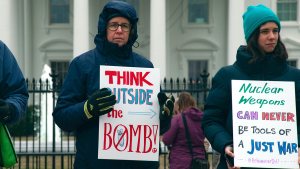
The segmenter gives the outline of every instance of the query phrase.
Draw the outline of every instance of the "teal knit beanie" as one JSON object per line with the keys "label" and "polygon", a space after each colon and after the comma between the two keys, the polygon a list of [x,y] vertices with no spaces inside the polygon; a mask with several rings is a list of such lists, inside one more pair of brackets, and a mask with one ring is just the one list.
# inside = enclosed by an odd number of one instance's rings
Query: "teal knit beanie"
{"label": "teal knit beanie", "polygon": [[273,11],[267,7],[261,4],[257,5],[259,6],[248,6],[247,10],[243,15],[243,25],[245,37],[246,42],[248,42],[248,40],[252,33],[259,27],[263,24],[270,21],[274,22],[278,25],[279,33],[281,28],[281,27],[279,19]]}

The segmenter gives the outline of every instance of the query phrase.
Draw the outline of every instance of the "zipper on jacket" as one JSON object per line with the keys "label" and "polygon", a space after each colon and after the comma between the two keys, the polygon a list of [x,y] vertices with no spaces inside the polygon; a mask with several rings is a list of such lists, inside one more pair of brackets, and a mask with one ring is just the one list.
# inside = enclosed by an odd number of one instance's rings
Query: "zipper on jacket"
{"label": "zipper on jacket", "polygon": [[260,80],[267,80],[267,77],[266,79],[267,75],[266,71],[267,67],[267,63],[270,58],[269,56],[267,57],[261,62],[260,75]]}

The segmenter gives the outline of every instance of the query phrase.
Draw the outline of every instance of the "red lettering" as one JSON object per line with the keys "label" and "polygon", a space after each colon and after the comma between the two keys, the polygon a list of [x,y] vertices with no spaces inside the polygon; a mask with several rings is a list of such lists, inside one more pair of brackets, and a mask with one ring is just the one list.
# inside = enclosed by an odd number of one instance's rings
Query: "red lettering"
{"label": "red lettering", "polygon": [[274,116],[275,114],[276,113],[272,112],[270,114],[270,120],[275,120]]}
{"label": "red lettering", "polygon": [[269,120],[270,117],[270,120],[276,120],[277,118],[278,122],[281,118],[282,121],[290,121],[294,122],[295,121],[294,118],[295,115],[292,113],[278,112],[277,111],[275,115],[275,112],[271,112],[269,117],[269,113],[265,112],[261,112],[263,113],[262,115],[262,119],[265,120]]}
{"label": "red lettering", "polygon": [[[152,147],[152,140],[150,138],[152,131],[151,132],[151,127],[147,125],[144,125],[144,149],[142,153],[149,153],[151,151]],[[148,150],[146,150],[146,146],[147,140],[148,139],[150,143]],[[148,127],[150,131],[148,135],[149,136],[146,136],[147,134],[147,129]]]}
{"label": "red lettering", "polygon": [[[110,135],[108,135],[112,132],[111,131],[112,128],[110,123],[105,123],[104,126],[104,139],[103,146],[103,150],[107,150],[111,147],[112,143],[112,139]],[[109,139],[108,143],[108,147],[106,149],[107,142],[106,137],[110,138]],[[107,125],[109,125],[109,132],[107,132]]]}
{"label": "red lettering", "polygon": [[114,76],[118,75],[116,73],[116,71],[105,71],[105,75],[107,76],[108,74],[109,78],[109,84],[113,84],[113,76]]}
{"label": "red lettering", "polygon": [[[122,151],[123,151],[127,148],[128,144],[128,131],[126,127],[127,126],[125,126],[121,124],[120,124],[116,126],[113,133],[113,137],[114,147],[117,149],[115,150]],[[115,142],[116,138],[115,140],[117,134],[116,133],[117,130],[119,126],[123,126],[124,127],[124,131],[121,137],[117,139],[118,141],[116,145],[115,143],[116,141]],[[118,146],[122,140],[125,135],[126,135],[126,139],[123,140],[126,140],[126,145],[123,150],[120,150],[118,147]]]}
{"label": "red lettering", "polygon": [[121,118],[123,117],[122,112],[122,110],[118,110],[120,111],[113,109],[111,112],[107,113],[107,117],[118,118],[118,117]]}
{"label": "red lettering", "polygon": [[123,76],[120,75],[120,71],[117,71],[117,84],[120,85],[120,80],[123,79],[123,85],[127,84],[126,83],[126,71],[123,71]]}
{"label": "red lettering", "polygon": [[153,86],[153,84],[149,82],[146,78],[149,74],[151,72],[146,72],[143,76],[143,73],[141,72],[134,72],[124,71],[122,72],[123,76],[121,76],[120,71],[105,71],[105,75],[108,76],[109,76],[109,84],[113,84],[113,77],[116,76],[117,78],[117,85],[120,85],[121,83],[121,78],[123,81],[123,85],[134,85],[134,82],[136,86],[143,86],[143,83],[145,83],[149,85],[149,86]]}
{"label": "red lettering", "polygon": [[287,121],[291,121],[294,122],[294,118],[293,120],[294,114],[292,113],[287,113]]}
{"label": "red lettering", "polygon": [[136,72],[136,76],[135,77],[135,72],[130,72],[130,85],[133,85],[133,81],[134,81],[136,86],[139,86],[139,72]]}
{"label": "red lettering", "polygon": [[143,86],[143,82],[144,82],[150,86],[152,86],[154,85],[145,79],[146,77],[150,72],[146,72],[143,77],[142,72],[140,72],[140,86]]}
{"label": "red lettering", "polygon": [[269,120],[269,113],[267,113],[263,112],[262,117],[263,115],[262,119],[265,120]]}
{"label": "red lettering", "polygon": [[129,71],[126,71],[127,75],[126,74],[127,80],[126,81],[126,85],[129,85]]}
{"label": "red lettering", "polygon": [[286,113],[284,112],[282,112],[282,121],[286,121]]}
{"label": "red lettering", "polygon": [[280,120],[281,112],[277,112],[276,114],[277,120],[278,122]]}
{"label": "red lettering", "polygon": [[[156,145],[156,140],[158,136],[158,125],[152,125],[152,129],[150,125],[139,125],[135,128],[133,124],[129,125],[129,131],[126,126],[120,124],[114,127],[109,123],[104,123],[104,137],[103,150],[106,150],[111,149],[112,145],[116,150],[120,152],[125,151],[128,147],[128,152],[143,153],[147,153],[156,151],[154,149],[152,150],[153,146]],[[143,145],[143,150],[141,150],[141,145]],[[144,133],[142,137],[142,128]],[[153,133],[154,141],[153,140],[152,135]],[[133,144],[134,141],[137,144]]]}
{"label": "red lettering", "polygon": [[154,144],[156,144],[156,138],[158,129],[158,125],[154,125],[152,126],[153,128],[153,132],[154,140]]}
{"label": "red lettering", "polygon": [[[114,110],[113,108],[112,112],[112,116],[114,119],[116,112],[117,114],[117,110]],[[116,117],[117,117],[117,116],[116,115]]]}
{"label": "red lettering", "polygon": [[122,112],[122,110],[119,110],[118,113],[118,117],[121,118],[123,117]]}
{"label": "red lettering", "polygon": [[136,152],[139,153],[141,153],[139,149],[140,149],[140,141],[141,129],[141,125],[138,125],[136,131],[134,129],[133,125],[129,125],[130,127],[130,144],[128,153],[129,152],[133,152],[132,149],[132,141],[133,135],[136,136],[138,132],[138,137],[137,148]]}

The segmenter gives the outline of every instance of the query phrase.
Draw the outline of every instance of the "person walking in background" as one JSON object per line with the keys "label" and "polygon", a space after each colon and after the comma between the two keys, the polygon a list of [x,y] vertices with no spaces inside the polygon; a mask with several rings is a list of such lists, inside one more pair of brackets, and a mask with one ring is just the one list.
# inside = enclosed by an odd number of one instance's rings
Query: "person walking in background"
{"label": "person walking in background", "polygon": [[[110,1],[104,7],[99,17],[98,28],[98,33],[94,40],[96,48],[85,53],[73,59],[71,63],[66,77],[58,98],[56,106],[52,115],[56,124],[63,130],[69,132],[76,130],[76,148],[77,150],[74,165],[74,169],[97,168],[107,169],[111,168],[134,169],[156,169],[160,166],[158,161],[113,160],[98,159],[99,116],[104,115],[111,111],[116,102],[115,96],[106,87],[99,90],[100,86],[100,65],[119,66],[149,68],[153,68],[153,64],[148,60],[139,54],[132,52],[132,47],[138,37],[137,32],[137,25],[138,19],[135,9],[129,4],[125,2],[115,1]],[[158,93],[158,99],[161,107],[160,116],[160,134],[164,133],[170,128],[173,109],[173,104],[174,100],[173,96],[168,97],[163,93]]]}
{"label": "person walking in background", "polygon": [[0,68],[1,66],[0,73],[0,122],[6,125],[12,125],[21,121],[25,114],[27,105],[27,101],[29,96],[25,80],[16,60],[14,56],[6,45],[0,40]]}
{"label": "person walking in background", "polygon": [[[212,87],[206,100],[204,114],[201,125],[205,135],[212,145],[212,148],[219,152],[221,155],[220,161],[218,169],[224,169],[241,168],[239,167],[230,167],[226,161],[224,155],[225,154],[234,158],[233,147],[232,111],[231,80],[253,80],[276,81],[295,81],[296,107],[297,117],[299,117],[300,107],[300,70],[290,66],[285,62],[288,58],[288,54],[285,47],[280,38],[281,23],[275,13],[265,6],[261,4],[257,6],[249,6],[243,16],[243,22],[245,38],[247,45],[245,46],[240,46],[237,51],[235,64],[221,68],[214,77],[212,83]],[[300,127],[299,121],[297,122],[298,128]],[[298,133],[298,146],[300,141]]]}
{"label": "person walking in background", "polygon": [[204,141],[205,137],[201,128],[201,122],[203,114],[201,110],[197,108],[194,98],[189,94],[183,91],[178,98],[178,102],[179,114],[175,115],[172,119],[171,127],[163,136],[163,143],[167,146],[172,145],[169,156],[169,165],[171,169],[186,169],[190,168],[191,161],[192,159],[189,148],[186,135],[183,119],[181,113],[185,114],[188,127],[190,134],[192,145],[194,158],[198,158],[205,159],[205,152]]}

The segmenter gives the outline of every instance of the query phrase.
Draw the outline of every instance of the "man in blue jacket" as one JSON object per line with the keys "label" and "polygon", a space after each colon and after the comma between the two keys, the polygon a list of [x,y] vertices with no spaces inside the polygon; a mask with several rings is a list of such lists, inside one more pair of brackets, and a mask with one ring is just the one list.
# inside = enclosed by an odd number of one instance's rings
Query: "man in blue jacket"
{"label": "man in blue jacket", "polygon": [[[111,168],[134,169],[140,168],[147,169],[157,169],[159,166],[159,162],[151,161],[104,160],[98,158],[99,119],[99,117],[113,110],[112,106],[116,103],[115,96],[105,88],[99,90],[100,74],[100,65],[135,67],[148,68],[153,68],[153,64],[148,60],[142,56],[132,52],[132,47],[137,38],[137,24],[138,20],[135,9],[126,2],[112,1],[105,5],[99,17],[98,28],[98,33],[95,38],[96,48],[85,53],[77,57],[71,62],[68,73],[61,90],[53,116],[56,123],[62,130],[69,132],[77,130],[76,139],[76,145],[77,151],[74,166],[74,168]],[[170,129],[174,98],[170,95],[169,99],[164,93],[160,93],[158,96],[161,107],[160,116],[160,135]]]}
{"label": "man in blue jacket", "polygon": [[0,40],[0,122],[6,125],[12,125],[22,120],[24,116],[26,110],[27,102],[29,96],[25,80],[16,60],[11,52],[5,44]]}

